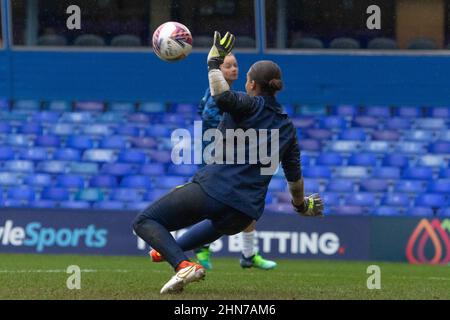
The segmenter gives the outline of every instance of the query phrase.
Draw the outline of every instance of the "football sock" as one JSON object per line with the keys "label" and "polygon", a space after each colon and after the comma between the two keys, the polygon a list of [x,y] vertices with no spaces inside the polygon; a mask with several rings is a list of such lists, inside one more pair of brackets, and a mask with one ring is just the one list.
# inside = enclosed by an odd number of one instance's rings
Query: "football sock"
{"label": "football sock", "polygon": [[255,238],[256,234],[255,230],[250,232],[242,232],[242,242],[243,246],[242,253],[245,258],[249,258],[253,256],[257,251],[257,250],[255,246]]}

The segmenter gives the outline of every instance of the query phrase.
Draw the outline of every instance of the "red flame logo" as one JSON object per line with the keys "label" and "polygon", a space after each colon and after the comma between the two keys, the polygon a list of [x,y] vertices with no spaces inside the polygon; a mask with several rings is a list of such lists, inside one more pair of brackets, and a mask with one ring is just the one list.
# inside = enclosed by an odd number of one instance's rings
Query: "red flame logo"
{"label": "red flame logo", "polygon": [[[409,262],[415,264],[425,263],[430,264],[447,264],[450,260],[450,241],[449,236],[446,231],[442,227],[441,223],[438,219],[434,219],[430,222],[426,219],[422,219],[419,223],[409,239],[406,250],[406,255]],[[434,256],[429,260],[425,255],[425,248],[429,240],[434,248]],[[414,248],[416,248],[416,253],[415,255]]]}

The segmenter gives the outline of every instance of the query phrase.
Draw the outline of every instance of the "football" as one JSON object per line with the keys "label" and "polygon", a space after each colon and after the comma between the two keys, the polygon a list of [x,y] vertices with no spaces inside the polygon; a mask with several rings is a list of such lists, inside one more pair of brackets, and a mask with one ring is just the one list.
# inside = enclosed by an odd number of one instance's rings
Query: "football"
{"label": "football", "polygon": [[153,34],[152,42],[154,51],[159,58],[165,61],[173,62],[181,60],[187,57],[192,50],[193,39],[191,33],[187,27],[179,22],[167,22],[159,26]]}

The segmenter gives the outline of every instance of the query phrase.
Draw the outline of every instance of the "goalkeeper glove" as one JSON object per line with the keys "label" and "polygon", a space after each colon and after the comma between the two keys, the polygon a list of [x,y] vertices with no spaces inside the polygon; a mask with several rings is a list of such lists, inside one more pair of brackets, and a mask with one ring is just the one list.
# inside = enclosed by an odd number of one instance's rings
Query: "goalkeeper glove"
{"label": "goalkeeper glove", "polygon": [[292,204],[296,212],[303,216],[310,217],[318,217],[316,216],[322,217],[323,215],[323,210],[324,208],[322,199],[321,199],[319,194],[314,194],[312,195],[304,198],[304,202],[300,205],[296,206],[292,201]]}
{"label": "goalkeeper glove", "polygon": [[208,70],[215,69],[219,69],[220,65],[224,62],[225,57],[231,52],[234,46],[235,40],[235,36],[228,32],[227,32],[222,39],[219,32],[215,30],[214,39],[214,43],[209,53],[207,60],[208,66]]}

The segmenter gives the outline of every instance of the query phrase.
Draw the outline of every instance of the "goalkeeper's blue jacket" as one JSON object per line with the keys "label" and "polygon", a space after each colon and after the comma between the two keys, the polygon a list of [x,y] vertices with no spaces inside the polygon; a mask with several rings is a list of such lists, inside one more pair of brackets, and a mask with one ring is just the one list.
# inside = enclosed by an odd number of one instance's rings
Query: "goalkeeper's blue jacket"
{"label": "goalkeeper's blue jacket", "polygon": [[[299,180],[302,176],[300,161],[300,152],[297,140],[296,130],[289,117],[273,96],[261,96],[251,97],[243,92],[228,91],[213,97],[216,105],[223,112],[223,116],[218,128],[223,136],[223,146],[226,146],[226,129],[240,129],[244,130],[251,129],[269,129],[268,139],[270,147],[271,139],[270,130],[278,129],[279,137],[278,157],[284,171],[287,180],[293,182]],[[246,155],[246,164],[220,164],[210,164],[200,169],[193,178],[193,182],[199,183],[203,190],[210,196],[246,214],[257,221],[264,211],[265,199],[272,175],[261,175],[261,168],[269,166],[260,163],[250,164]],[[244,149],[247,156],[251,147],[247,142]],[[237,147],[233,158],[236,160]]]}

